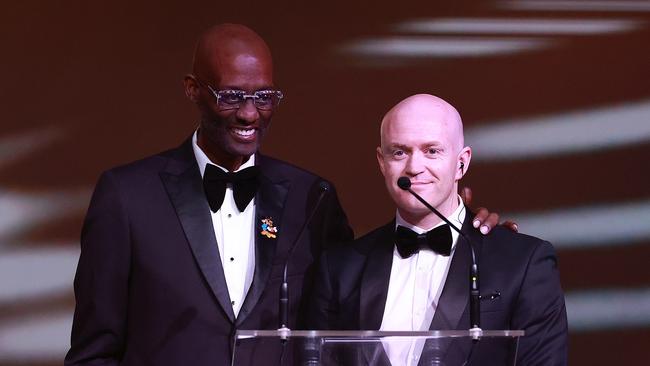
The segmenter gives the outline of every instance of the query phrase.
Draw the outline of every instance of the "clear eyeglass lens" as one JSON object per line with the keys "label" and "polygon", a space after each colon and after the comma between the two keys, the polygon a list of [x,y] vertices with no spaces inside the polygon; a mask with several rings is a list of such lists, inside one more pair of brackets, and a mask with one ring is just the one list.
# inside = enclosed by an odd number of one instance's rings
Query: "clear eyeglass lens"
{"label": "clear eyeglass lens", "polygon": [[275,106],[279,100],[278,99],[276,93],[273,91],[261,91],[255,93],[255,104],[260,108],[265,109],[269,109]]}
{"label": "clear eyeglass lens", "polygon": [[282,95],[280,92],[272,90],[264,90],[255,92],[251,95],[247,95],[246,92],[237,90],[223,90],[218,92],[218,101],[220,106],[225,109],[232,109],[241,107],[246,101],[249,98],[253,99],[253,102],[258,109],[269,110],[278,105]]}
{"label": "clear eyeglass lens", "polygon": [[219,98],[219,102],[225,106],[230,107],[237,107],[245,101],[245,93],[242,91],[228,90],[218,92]]}

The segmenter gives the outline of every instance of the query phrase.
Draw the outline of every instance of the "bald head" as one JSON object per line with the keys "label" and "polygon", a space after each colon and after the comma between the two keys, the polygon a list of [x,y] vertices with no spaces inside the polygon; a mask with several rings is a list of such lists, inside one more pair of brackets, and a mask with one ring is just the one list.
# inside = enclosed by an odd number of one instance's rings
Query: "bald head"
{"label": "bald head", "polygon": [[420,126],[424,124],[439,123],[448,136],[453,147],[459,150],[463,148],[464,144],[463,127],[460,115],[456,109],[450,104],[441,98],[428,94],[417,94],[404,99],[388,111],[382,120],[380,131],[381,137],[381,147],[385,146],[386,139],[387,135],[397,130],[409,129],[415,126]]}
{"label": "bald head", "polygon": [[208,29],[200,36],[195,51],[193,61],[193,74],[218,84],[220,80],[216,80],[222,71],[233,63],[244,63],[257,62],[268,71],[272,72],[272,59],[270,50],[264,40],[256,33],[248,27],[237,24],[219,24]]}
{"label": "bald head", "polygon": [[[212,162],[230,170],[236,170],[257,151],[270,123],[274,109],[260,108],[248,98],[251,94],[261,91],[274,91],[272,58],[268,47],[262,38],[250,29],[242,25],[230,24],[221,24],[208,29],[199,37],[193,58],[193,74],[186,75],[184,79],[185,92],[189,99],[196,104],[201,115],[201,120],[197,138],[198,145],[208,156]],[[246,95],[245,101],[233,106],[226,102],[220,103],[220,95],[241,96]]]}
{"label": "bald head", "polygon": [[427,94],[419,94],[404,99],[389,111],[382,120],[381,131],[381,146],[377,148],[377,159],[389,193],[396,204],[401,217],[411,224],[424,228],[431,228],[440,220],[415,198],[398,187],[396,183],[400,177],[408,177],[412,184],[411,188],[444,215],[449,216],[459,205],[457,194],[458,182],[467,171],[471,157],[471,148],[464,146],[462,121],[457,110],[443,99]]}

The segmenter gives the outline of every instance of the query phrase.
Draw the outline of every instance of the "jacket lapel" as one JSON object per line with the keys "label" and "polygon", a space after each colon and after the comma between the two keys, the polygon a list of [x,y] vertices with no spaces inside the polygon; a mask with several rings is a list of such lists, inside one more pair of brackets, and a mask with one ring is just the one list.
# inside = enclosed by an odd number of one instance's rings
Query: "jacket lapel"
{"label": "jacket lapel", "polygon": [[[461,324],[460,319],[470,319],[463,316],[469,305],[469,271],[471,264],[471,251],[470,244],[463,237],[459,236],[454,255],[436,311],[429,330],[442,330],[469,329],[470,324]],[[451,357],[463,358],[468,344],[463,342],[453,342],[457,346],[452,346],[452,339],[445,338],[436,340],[426,340],[420,364],[425,364],[427,360],[439,359],[443,356],[446,363]],[[472,225],[473,213],[467,209],[466,216],[460,231],[476,245],[475,250],[479,264],[482,237]]]}
{"label": "jacket lapel", "polygon": [[[259,154],[256,158],[261,169],[260,186],[255,198],[256,209],[254,226],[255,244],[255,270],[252,283],[237,318],[236,324],[240,325],[252,311],[259,300],[267,284],[279,239],[284,238],[281,220],[290,185],[288,181],[274,178],[273,169],[269,167],[266,159]],[[266,236],[261,233],[262,219],[272,219],[274,225],[278,230],[275,238]]]}
{"label": "jacket lapel", "polygon": [[446,330],[455,329],[467,305],[469,297],[469,278],[470,252],[467,242],[461,237],[459,237],[450,268],[430,327],[430,330]]}
{"label": "jacket lapel", "polygon": [[235,317],[230,301],[229,295],[210,213],[210,209],[205,196],[201,175],[192,151],[191,138],[176,150],[177,155],[171,156],[168,164],[160,174],[163,183],[177,214],[196,261],[205,279],[225,314],[234,323]]}
{"label": "jacket lapel", "polygon": [[376,243],[369,243],[372,245],[367,262],[366,267],[363,272],[360,291],[360,329],[365,330],[379,330],[382,320],[387,297],[393,256],[393,234],[395,227],[395,220],[381,228]]}
{"label": "jacket lapel", "polygon": [[[471,265],[471,253],[470,244],[461,236],[459,236],[456,248],[437,308],[429,330],[447,330],[463,328],[469,329],[469,324],[465,325],[458,324],[469,303],[469,269]],[[478,246],[475,250],[478,257],[480,250],[480,246],[482,239],[472,225],[471,221],[474,215],[471,211],[467,210],[465,219],[460,231]]]}

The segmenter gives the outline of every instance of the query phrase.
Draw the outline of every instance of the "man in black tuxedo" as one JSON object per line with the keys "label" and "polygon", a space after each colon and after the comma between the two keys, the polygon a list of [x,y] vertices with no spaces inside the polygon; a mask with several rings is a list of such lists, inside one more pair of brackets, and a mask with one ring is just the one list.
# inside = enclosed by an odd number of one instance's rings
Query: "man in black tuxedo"
{"label": "man in black tuxedo", "polygon": [[[76,304],[70,350],[65,359],[65,365],[228,365],[231,361],[234,332],[238,329],[278,329],[279,296],[284,264],[288,260],[289,308],[289,327],[304,325],[303,307],[312,283],[312,265],[327,243],[353,240],[353,235],[333,187],[326,191],[310,224],[290,255],[291,246],[322,193],[322,178],[289,164],[258,153],[258,148],[282,95],[274,86],[271,54],[265,42],[250,29],[240,25],[225,24],[212,27],[200,37],[194,56],[193,73],[185,78],[185,90],[189,99],[197,105],[201,118],[198,130],[178,148],[105,172],[97,184],[82,230],[81,254],[75,279]],[[242,344],[237,352],[239,365],[278,363],[277,342],[264,347]],[[484,211],[479,220],[489,227],[498,220]]]}
{"label": "man in black tuxedo", "polygon": [[[75,281],[76,304],[71,347],[65,365],[223,365],[230,364],[235,329],[278,329],[278,297],[284,263],[301,226],[321,193],[321,178],[284,162],[256,153],[282,95],[273,85],[271,53],[262,38],[246,27],[226,24],[209,29],[199,40],[194,57],[193,73],[185,78],[186,95],[199,107],[201,118],[199,129],[178,148],[108,171],[101,176],[94,193],[82,232],[81,253]],[[318,211],[291,255],[288,273],[290,292],[290,326],[296,326],[303,293],[311,282],[310,267],[327,242],[353,239],[353,234],[334,190],[325,193]],[[256,355],[267,361],[275,355],[243,349],[241,364],[257,364]]]}
{"label": "man in black tuxedo", "polygon": [[[457,193],[458,183],[470,166],[472,149],[464,145],[461,119],[457,111],[445,101],[434,96],[421,94],[407,98],[388,112],[381,124],[381,146],[377,148],[377,158],[389,193],[397,207],[396,219],[347,245],[328,249],[321,257],[310,314],[311,326],[322,329],[400,330],[469,330],[469,271],[471,256],[469,244],[413,196],[397,186],[398,177],[406,176],[412,181],[412,189],[443,214],[474,243],[480,271],[481,298],[481,325],[484,330],[521,329],[527,334],[520,341],[516,358],[519,365],[564,365],[567,361],[567,324],[565,307],[554,250],[550,243],[497,226],[488,236],[482,236],[473,226],[469,214]],[[346,354],[356,364],[372,364],[415,365],[422,361],[435,359],[442,365],[461,365],[467,359],[470,349],[469,342],[443,342],[437,346],[420,341],[371,347],[363,352]],[[470,360],[471,365],[504,365],[513,355],[507,345],[490,346],[479,343]]]}

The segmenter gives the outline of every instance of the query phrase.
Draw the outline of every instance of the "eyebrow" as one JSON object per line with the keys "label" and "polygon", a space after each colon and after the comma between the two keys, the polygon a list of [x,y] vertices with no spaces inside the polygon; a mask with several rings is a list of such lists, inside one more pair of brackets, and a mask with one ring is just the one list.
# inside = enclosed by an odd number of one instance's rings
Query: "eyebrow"
{"label": "eyebrow", "polygon": [[411,149],[409,146],[402,144],[393,143],[386,146],[386,148],[392,150],[396,149],[403,150],[409,150]]}
{"label": "eyebrow", "polygon": [[[444,146],[438,141],[429,141],[419,145],[418,148],[435,147],[441,148]],[[387,144],[387,148],[392,149],[410,150],[411,146],[403,144],[397,143]]]}
{"label": "eyebrow", "polygon": [[[215,91],[224,90],[233,90],[248,92],[247,90],[240,87],[232,86],[230,86],[226,85],[228,86],[218,87],[214,87]],[[256,89],[250,92],[254,92],[268,90],[278,90],[278,88],[271,86],[266,85]]]}

